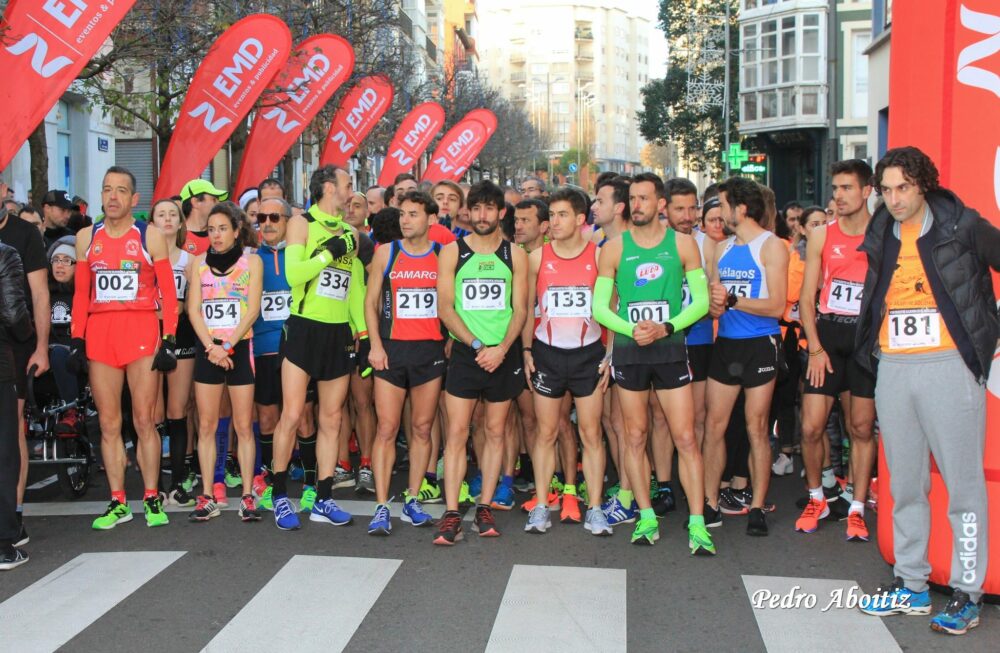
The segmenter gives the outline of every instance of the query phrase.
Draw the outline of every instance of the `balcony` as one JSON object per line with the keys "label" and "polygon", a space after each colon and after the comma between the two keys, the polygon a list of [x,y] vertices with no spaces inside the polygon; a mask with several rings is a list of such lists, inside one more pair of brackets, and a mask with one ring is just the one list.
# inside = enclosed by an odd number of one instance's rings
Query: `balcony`
{"label": "balcony", "polygon": [[828,127],[827,110],[827,88],[820,84],[799,84],[740,92],[740,131],[746,134],[801,129],[824,128]]}
{"label": "balcony", "polygon": [[427,53],[428,57],[433,61],[437,62],[438,59],[437,54],[437,48],[431,38],[427,37],[425,46]]}
{"label": "balcony", "polygon": [[512,93],[510,97],[510,101],[516,103],[524,103],[527,99],[527,95],[522,91],[519,90]]}
{"label": "balcony", "polygon": [[576,79],[580,82],[589,82],[594,80],[594,74],[592,71],[588,71],[578,70],[576,74]]}
{"label": "balcony", "polygon": [[513,52],[510,56],[510,63],[515,65],[520,64],[524,64],[526,60],[525,54],[522,52]]}
{"label": "balcony", "polygon": [[588,41],[593,41],[594,37],[593,34],[593,30],[590,24],[579,24],[575,27],[574,36],[575,40]]}
{"label": "balcony", "polygon": [[593,61],[594,57],[593,50],[589,48],[585,49],[581,48],[576,51],[576,59],[586,61]]}
{"label": "balcony", "polygon": [[525,83],[527,76],[526,72],[521,71],[517,71],[510,74],[510,79],[511,83]]}

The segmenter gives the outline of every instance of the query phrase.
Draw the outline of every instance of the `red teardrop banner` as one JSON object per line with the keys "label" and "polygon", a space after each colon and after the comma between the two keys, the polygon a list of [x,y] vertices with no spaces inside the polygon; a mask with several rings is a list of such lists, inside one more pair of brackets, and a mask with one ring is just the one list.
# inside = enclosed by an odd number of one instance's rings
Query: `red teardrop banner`
{"label": "red teardrop banner", "polygon": [[378,179],[378,184],[384,188],[393,184],[395,177],[399,174],[410,171],[444,125],[444,110],[438,103],[426,102],[413,108],[403,120],[396,132],[388,150],[388,155]]}
{"label": "red teardrop banner", "polygon": [[333,120],[322,150],[320,161],[321,165],[335,165],[344,167],[353,153],[357,150],[361,143],[391,106],[394,94],[390,80],[385,75],[371,75],[360,80],[344,98]]}

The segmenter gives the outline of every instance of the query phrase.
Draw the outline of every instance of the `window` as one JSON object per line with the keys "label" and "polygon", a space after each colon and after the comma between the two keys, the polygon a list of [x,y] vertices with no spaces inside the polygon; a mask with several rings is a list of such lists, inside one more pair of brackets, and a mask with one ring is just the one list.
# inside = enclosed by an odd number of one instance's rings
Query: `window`
{"label": "window", "polygon": [[569,91],[569,86],[567,82],[557,82],[552,85],[552,93],[559,95],[566,95]]}
{"label": "window", "polygon": [[769,119],[778,117],[778,109],[777,92],[772,90],[772,91],[761,92],[761,119]]}
{"label": "window", "polygon": [[891,26],[892,20],[892,0],[885,0],[885,7],[884,14],[885,18],[884,23],[885,27]]}
{"label": "window", "polygon": [[773,20],[763,22],[761,29],[760,54],[762,65],[761,81],[762,85],[772,85],[778,83],[778,61],[777,22]]}
{"label": "window", "polygon": [[805,14],[803,18],[803,25],[801,46],[802,72],[802,82],[820,82],[820,47],[819,14]]}
{"label": "window", "polygon": [[782,117],[794,117],[796,114],[796,89],[791,88],[780,89],[781,99],[781,113]]}
{"label": "window", "polygon": [[872,38],[869,31],[853,33],[852,44],[852,74],[851,87],[852,97],[851,116],[855,118],[865,118],[868,114],[868,67],[867,56],[863,53]]}
{"label": "window", "polygon": [[802,115],[819,115],[819,94],[817,90],[804,90],[802,93]]}
{"label": "window", "polygon": [[743,97],[743,112],[742,121],[754,121],[758,119],[757,110],[757,93],[749,93]]}

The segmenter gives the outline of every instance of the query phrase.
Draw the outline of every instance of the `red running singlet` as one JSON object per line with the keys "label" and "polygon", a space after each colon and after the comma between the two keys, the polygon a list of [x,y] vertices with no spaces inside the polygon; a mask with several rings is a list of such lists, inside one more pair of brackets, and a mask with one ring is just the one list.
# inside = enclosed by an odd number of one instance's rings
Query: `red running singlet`
{"label": "red running singlet", "polygon": [[535,337],[545,344],[564,349],[574,349],[591,344],[601,339],[601,327],[594,318],[592,310],[593,291],[597,276],[596,245],[589,241],[583,251],[573,259],[560,258],[554,251],[550,242],[543,246],[536,284],[536,296],[540,314],[535,330]]}
{"label": "red running singlet", "polygon": [[822,253],[822,290],[820,294],[819,311],[825,314],[834,314],[852,316],[859,316],[863,289],[868,266],[867,255],[857,250],[864,238],[864,234],[849,237],[841,230],[838,221],[834,220],[826,225],[826,237]]}
{"label": "red running singlet", "polygon": [[158,309],[157,301],[158,295],[152,259],[146,248],[146,222],[135,221],[125,234],[116,238],[109,237],[104,222],[95,225],[90,245],[87,251],[87,261],[92,277],[89,313],[95,313],[129,310],[134,311],[154,311]]}
{"label": "red running singlet", "polygon": [[437,258],[441,246],[437,243],[431,243],[431,248],[424,254],[415,256],[405,251],[402,241],[393,241],[391,245],[391,253],[383,275],[380,306],[379,335],[383,340],[424,341],[440,341],[444,339],[442,325],[438,317],[437,276]]}

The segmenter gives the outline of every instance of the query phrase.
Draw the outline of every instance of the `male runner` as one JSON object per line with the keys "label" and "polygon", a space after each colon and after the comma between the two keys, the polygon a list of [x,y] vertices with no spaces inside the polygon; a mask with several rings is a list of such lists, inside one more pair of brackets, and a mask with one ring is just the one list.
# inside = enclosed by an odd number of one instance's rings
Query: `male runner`
{"label": "male runner", "polygon": [[206,252],[209,246],[207,231],[207,224],[210,211],[215,204],[228,199],[228,192],[217,189],[210,181],[201,178],[192,180],[185,184],[181,191],[180,196],[182,201],[181,208],[185,218],[186,238],[184,249],[193,255],[199,255]]}
{"label": "male runner", "polygon": [[399,173],[394,180],[393,189],[397,205],[401,208],[402,198],[410,192],[418,189],[418,184],[415,175],[408,173]]}
{"label": "male runner", "polygon": [[439,208],[439,220],[449,226],[456,237],[460,238],[470,234],[470,225],[462,217],[462,210],[465,205],[464,194],[460,186],[453,182],[445,180],[437,183],[432,189],[432,195]]}
{"label": "male runner", "polygon": [[[93,529],[108,530],[133,518],[126,500],[124,482],[126,459],[121,432],[121,397],[126,376],[131,397],[132,421],[138,436],[137,458],[144,483],[143,503],[147,527],[161,526],[169,523],[158,492],[161,443],[154,421],[155,397],[160,384],[157,372],[169,372],[175,368],[174,342],[178,319],[176,290],[165,237],[157,227],[134,218],[131,212],[140,200],[131,171],[114,165],[105,172],[102,188],[103,221],[77,233],[77,263],[71,329],[70,372],[79,373],[89,365],[90,382],[102,432],[101,451],[112,496],[106,511],[93,521]],[[161,340],[157,307],[162,309],[163,335]]]}
{"label": "male runner", "polygon": [[364,269],[357,257],[357,233],[342,217],[351,192],[351,178],[345,170],[332,166],[323,166],[312,173],[309,190],[314,203],[306,215],[293,217],[288,224],[285,259],[287,280],[292,290],[291,310],[284,329],[284,359],[281,366],[282,412],[274,433],[273,504],[276,525],[283,530],[299,529],[300,521],[287,495],[288,468],[296,433],[306,402],[306,393],[310,378],[317,381],[319,404],[319,429],[316,449],[318,469],[317,499],[310,514],[310,521],[340,525],[351,524],[352,516],[338,507],[332,498],[333,476],[336,463],[342,409],[346,398],[351,371],[355,368],[354,333],[367,340],[363,313]]}
{"label": "male runner", "polygon": [[474,527],[483,537],[499,536],[492,510],[482,499],[493,497],[499,474],[503,452],[503,437],[510,403],[524,388],[520,335],[526,316],[526,286],[527,260],[524,252],[503,239],[499,226],[504,214],[503,191],[491,181],[481,181],[471,187],[468,196],[473,232],[455,243],[445,246],[439,255],[438,280],[439,315],[453,338],[446,383],[446,405],[449,418],[445,454],[445,484],[447,509],[434,542],[450,546],[462,537],[461,516],[458,512],[460,488],[466,474],[466,447],[472,415],[479,400],[485,399],[485,444],[479,464],[483,480],[480,502],[476,507]]}
{"label": "male runner", "polygon": [[[811,232],[806,245],[806,262],[799,304],[800,318],[808,343],[809,359],[802,399],[802,453],[810,499],[794,527],[798,531],[809,533],[818,530],[818,522],[830,513],[821,482],[826,425],[835,397],[840,397],[851,445],[851,467],[854,492],[848,513],[846,539],[854,541],[867,541],[869,537],[864,518],[865,502],[876,450],[873,428],[875,416],[875,378],[855,361],[855,334],[862,298],[861,294],[868,267],[867,255],[859,249],[870,221],[867,200],[871,193],[872,169],[863,161],[854,159],[834,163],[831,170],[837,218]],[[819,295],[818,315],[815,299]]]}
{"label": "male runner", "polygon": [[[715,547],[704,525],[702,500],[703,465],[693,428],[693,403],[683,330],[705,315],[708,299],[707,284],[696,243],[691,237],[666,227],[658,218],[665,208],[665,189],[661,179],[650,172],[635,176],[629,191],[631,224],[627,231],[604,246],[599,260],[599,277],[595,285],[594,318],[614,332],[613,373],[618,387],[625,428],[624,449],[620,454],[624,469],[636,493],[640,516],[631,540],[635,544],[654,544],[659,536],[658,521],[645,488],[651,473],[646,455],[649,391],[652,386],[665,415],[679,455],[680,479],[687,495],[691,516],[688,524],[690,553],[715,554]],[[682,282],[686,278],[691,289],[692,303],[682,310]],[[618,311],[611,309],[612,289],[618,292]]]}
{"label": "male runner", "polygon": [[373,452],[373,467],[378,505],[368,530],[371,535],[389,535],[391,531],[389,501],[389,489],[395,457],[396,440],[405,398],[409,393],[411,406],[411,427],[408,432],[409,462],[408,485],[404,493],[402,520],[417,526],[431,525],[432,521],[417,499],[431,453],[431,429],[437,409],[442,377],[445,371],[444,336],[438,316],[437,292],[438,256],[441,246],[428,239],[429,216],[438,212],[435,203],[426,193],[412,191],[402,198],[400,222],[403,238],[376,250],[372,269],[383,272],[381,284],[369,283],[366,296],[366,323],[372,325],[370,363],[375,371],[374,394],[378,420]]}
{"label": "male runner", "polygon": [[[525,527],[526,532],[543,533],[551,526],[548,502],[548,484],[555,470],[557,433],[564,413],[563,398],[570,393],[576,406],[577,422],[583,447],[583,472],[587,483],[589,508],[583,526],[594,535],[610,535],[613,531],[600,507],[603,485],[605,461],[601,417],[609,368],[601,338],[601,328],[592,315],[593,289],[597,276],[597,246],[584,238],[581,228],[586,222],[587,204],[583,195],[573,189],[561,189],[551,195],[549,207],[549,230],[551,242],[529,254],[528,306],[538,305],[540,320],[527,320],[523,333],[525,371],[532,386],[538,429],[531,452],[535,476],[536,503]],[[564,494],[563,511],[578,500],[574,493]]]}
{"label": "male runner", "polygon": [[747,534],[766,537],[768,530],[763,509],[770,476],[771,455],[767,426],[781,349],[779,319],[785,310],[788,258],[788,246],[761,225],[765,215],[765,200],[759,184],[744,178],[732,177],[718,187],[723,219],[734,235],[718,245],[711,267],[712,281],[711,316],[719,318],[719,329],[709,366],[706,393],[706,419],[704,448],[705,468],[706,521],[709,526],[721,525],[721,516],[718,511],[718,497],[726,460],[725,433],[741,387],[745,395],[745,414],[751,454],[752,501],[748,514]]}
{"label": "male runner", "polygon": [[619,235],[628,228],[629,215],[628,191],[630,183],[623,178],[615,176],[609,178],[598,184],[594,206],[594,224],[596,228],[590,238],[600,247]]}

